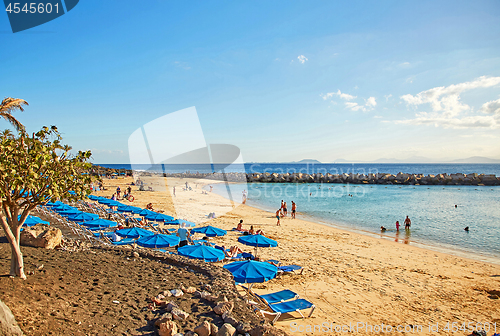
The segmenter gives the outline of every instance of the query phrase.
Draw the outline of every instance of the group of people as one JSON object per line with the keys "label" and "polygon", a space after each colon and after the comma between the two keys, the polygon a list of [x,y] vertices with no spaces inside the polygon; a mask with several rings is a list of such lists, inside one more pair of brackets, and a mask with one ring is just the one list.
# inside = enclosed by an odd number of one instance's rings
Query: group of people
{"label": "group of people", "polygon": [[241,232],[244,234],[252,235],[259,234],[265,236],[264,232],[261,230],[260,229],[256,231],[255,230],[253,226],[254,225],[251,225],[249,230],[243,229],[243,220],[240,220],[240,221],[237,226],[236,229],[232,229]]}
{"label": "group of people", "polygon": [[[406,219],[404,221],[405,226],[405,230],[409,230],[411,226],[411,220],[408,215],[407,217],[406,215]],[[400,225],[399,221],[396,221],[396,231],[398,231],[399,233]],[[383,226],[380,227],[380,228],[382,232],[385,232],[387,229]]]}
{"label": "group of people", "polygon": [[[276,211],[277,225],[278,226],[282,225],[281,224],[280,219],[287,216],[288,212],[287,204],[288,203],[283,200],[281,200],[281,208]],[[292,200],[291,214],[291,218],[294,219],[296,218],[296,211],[297,207],[295,202],[293,201]]]}

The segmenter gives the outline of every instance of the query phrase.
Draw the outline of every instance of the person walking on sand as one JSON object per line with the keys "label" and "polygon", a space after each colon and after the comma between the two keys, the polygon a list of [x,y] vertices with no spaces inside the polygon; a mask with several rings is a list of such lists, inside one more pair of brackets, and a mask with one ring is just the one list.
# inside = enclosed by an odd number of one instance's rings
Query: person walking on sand
{"label": "person walking on sand", "polygon": [[281,209],[279,209],[276,211],[277,225],[278,226],[280,226],[280,215]]}
{"label": "person walking on sand", "polygon": [[246,204],[247,197],[247,193],[246,190],[243,190],[242,195],[242,204]]}
{"label": "person walking on sand", "polygon": [[291,218],[294,219],[295,219],[296,213],[296,204],[293,200],[292,202],[292,206],[291,210],[292,210]]}
{"label": "person walking on sand", "polygon": [[405,230],[409,230],[411,226],[411,221],[409,217],[410,216],[406,216],[406,218],[404,222],[405,224]]}
{"label": "person walking on sand", "polygon": [[284,202],[283,212],[283,216],[286,217],[287,215],[287,204],[288,203]]}
{"label": "person walking on sand", "polygon": [[396,221],[396,230],[399,231],[399,227],[400,227],[399,221]]}
{"label": "person walking on sand", "polygon": [[175,185],[173,188],[173,196],[175,197],[176,196],[175,191]]}
{"label": "person walking on sand", "polygon": [[212,192],[213,188],[213,186],[210,186],[210,192]]}

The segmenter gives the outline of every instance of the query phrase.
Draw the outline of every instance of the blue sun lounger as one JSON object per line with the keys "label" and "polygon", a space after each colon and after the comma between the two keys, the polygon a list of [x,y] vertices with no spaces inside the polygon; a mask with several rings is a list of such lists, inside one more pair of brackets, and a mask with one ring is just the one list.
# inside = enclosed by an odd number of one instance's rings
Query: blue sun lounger
{"label": "blue sun lounger", "polygon": [[270,304],[278,303],[290,300],[299,298],[298,294],[290,290],[286,289],[278,292],[260,295],[255,294],[269,305]]}
{"label": "blue sun lounger", "polygon": [[304,319],[305,317],[300,310],[305,310],[311,308],[311,310],[308,317],[311,317],[315,308],[315,305],[308,301],[304,299],[294,299],[296,300],[287,301],[268,305],[272,312],[267,311],[263,310],[259,310],[261,314],[265,317],[265,314],[271,315],[275,315],[275,316],[271,323],[273,324],[279,319],[282,314],[296,312],[300,314]]}
{"label": "blue sun lounger", "polygon": [[289,272],[295,273],[295,271],[299,271],[300,269],[300,273],[298,274],[302,274],[303,269],[301,266],[295,265],[286,265],[284,266],[278,266],[278,271],[280,271],[286,273],[291,273]]}
{"label": "blue sun lounger", "polygon": [[116,242],[112,242],[113,245],[118,245],[118,246],[122,245],[126,245],[134,243],[137,240],[134,238],[125,238],[121,240]]}

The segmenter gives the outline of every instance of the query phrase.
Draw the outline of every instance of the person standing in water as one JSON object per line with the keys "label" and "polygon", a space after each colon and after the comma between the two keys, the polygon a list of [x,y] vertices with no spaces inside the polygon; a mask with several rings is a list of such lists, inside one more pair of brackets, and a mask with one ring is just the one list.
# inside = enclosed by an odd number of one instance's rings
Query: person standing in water
{"label": "person standing in water", "polygon": [[411,226],[411,221],[409,217],[410,216],[406,216],[406,218],[404,222],[405,224],[405,230],[409,230]]}
{"label": "person standing in water", "polygon": [[399,221],[396,221],[396,225],[395,223],[396,227],[396,230],[399,231],[400,226]]}

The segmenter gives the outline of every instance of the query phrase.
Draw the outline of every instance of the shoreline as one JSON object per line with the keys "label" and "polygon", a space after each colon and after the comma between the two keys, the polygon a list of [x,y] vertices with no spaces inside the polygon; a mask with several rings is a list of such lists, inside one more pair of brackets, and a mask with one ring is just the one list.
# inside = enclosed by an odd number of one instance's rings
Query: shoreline
{"label": "shoreline", "polygon": [[[202,193],[202,186],[216,183],[211,180],[167,179],[167,192],[133,192],[136,198],[134,205],[143,206],[150,202],[168,214],[176,213],[179,217],[196,222],[200,226],[211,225],[228,230],[228,235],[209,239],[217,244],[236,245],[248,252],[252,252],[253,248],[238,243],[239,232],[231,231],[240,219],[244,219],[244,229],[253,224],[255,229],[262,229],[268,237],[278,241],[278,247],[269,249],[261,248],[258,255],[265,259],[279,259],[284,265],[295,264],[303,267],[303,274],[284,275],[262,284],[253,285],[254,291],[260,294],[289,289],[315,304],[317,308],[310,319],[296,319],[297,315],[283,317],[276,324],[280,329],[293,334],[290,324],[296,322],[299,326],[320,325],[325,322],[346,323],[359,321],[374,324],[383,323],[393,325],[417,324],[426,325],[438,321],[462,322],[483,321],[500,324],[500,300],[493,298],[500,285],[500,266],[482,261],[472,260],[411,245],[402,244],[309,221],[300,217],[296,219],[284,218],[281,226],[276,226],[276,219],[272,213],[247,205],[231,207],[223,197],[214,193]],[[117,185],[124,186],[130,179],[104,180],[109,190],[98,194],[109,196]],[[189,191],[176,190],[174,206],[169,205],[173,198],[170,192],[173,186],[182,186],[186,181],[194,187]],[[208,220],[205,216],[210,212],[215,212],[218,218]],[[313,334],[331,334],[317,332]],[[422,333],[432,335],[436,333]]]}
{"label": "shoreline", "polygon": [[[486,255],[476,251],[468,251],[460,249],[452,245],[440,246],[440,243],[422,240],[418,238],[411,238],[408,243],[405,244],[404,229],[399,230],[402,234],[399,240],[399,244],[411,245],[420,248],[451,255],[471,260],[483,262],[496,265],[500,265],[500,256]],[[367,236],[377,239],[382,239],[388,241],[393,241],[395,237],[379,232],[370,231],[366,229],[349,227],[352,223],[325,220],[305,213],[298,212],[302,217],[306,221],[315,223],[336,229]],[[274,216],[274,212],[270,208],[252,201],[250,197],[247,201],[251,202],[246,206],[250,206],[262,211],[265,211]],[[223,183],[219,181],[215,183]]]}

